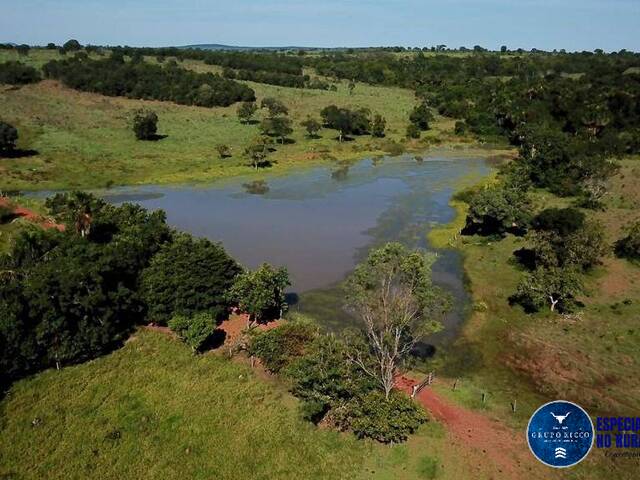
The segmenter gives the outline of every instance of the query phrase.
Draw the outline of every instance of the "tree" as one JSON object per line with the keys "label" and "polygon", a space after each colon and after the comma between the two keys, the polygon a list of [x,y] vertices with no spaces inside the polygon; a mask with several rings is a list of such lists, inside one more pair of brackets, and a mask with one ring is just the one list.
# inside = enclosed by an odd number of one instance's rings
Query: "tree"
{"label": "tree", "polygon": [[5,154],[12,152],[15,148],[18,137],[18,133],[16,128],[9,124],[4,122],[0,121],[0,155]]}
{"label": "tree", "polygon": [[528,310],[536,311],[547,304],[552,312],[557,310],[562,312],[571,311],[575,297],[582,292],[582,282],[580,276],[574,268],[564,268],[552,267],[550,268],[539,268],[524,277],[517,288],[516,294],[512,297],[513,301],[522,305]]}
{"label": "tree", "polygon": [[429,130],[430,126],[430,122],[432,122],[434,118],[432,114],[430,109],[426,103],[421,104],[416,106],[412,111],[409,117],[410,122],[418,127],[421,131]]}
{"label": "tree", "polygon": [[356,86],[355,82],[351,81],[348,84],[348,88],[350,96],[351,95],[353,95],[354,91],[356,87]]}
{"label": "tree", "polygon": [[288,273],[285,267],[275,268],[268,264],[264,263],[256,271],[246,271],[238,276],[228,293],[228,299],[238,305],[239,309],[249,315],[249,326],[255,322],[261,322],[282,317],[283,311],[287,308],[284,291],[290,284]]}
{"label": "tree", "polygon": [[192,348],[193,353],[197,353],[205,345],[207,341],[213,334],[217,326],[215,317],[209,312],[199,312],[190,317],[183,315],[177,315],[170,319],[168,325],[186,344]]}
{"label": "tree", "polygon": [[347,305],[364,323],[364,335],[351,340],[350,360],[378,382],[388,400],[393,387],[396,371],[414,346],[426,336],[441,329],[440,319],[448,307],[448,302],[442,291],[431,283],[431,265],[434,259],[418,251],[409,251],[399,243],[389,243],[382,247],[371,251],[365,261],[357,267],[346,281]]}
{"label": "tree", "polygon": [[640,259],[640,221],[636,221],[626,226],[625,230],[626,234],[625,236],[617,241],[615,245],[615,252],[620,257],[637,260]]}
{"label": "tree", "polygon": [[577,267],[587,270],[600,263],[601,259],[607,252],[604,229],[598,221],[585,221],[583,213],[576,211],[579,215],[573,216],[574,209],[568,209],[549,209],[541,213],[535,220],[535,230],[529,233],[528,240],[537,266],[550,267]]}
{"label": "tree", "polygon": [[257,170],[261,166],[263,166],[267,163],[266,160],[269,153],[269,146],[271,142],[268,138],[263,136],[259,136],[250,143],[245,149],[244,153],[250,160],[253,167]]}
{"label": "tree", "polygon": [[243,102],[238,106],[237,114],[241,122],[246,124],[250,122],[253,116],[256,112],[258,107],[255,102]]}
{"label": "tree", "polygon": [[216,150],[220,158],[223,159],[231,156],[231,149],[228,145],[224,144],[219,144],[216,146]]}
{"label": "tree", "polygon": [[222,246],[205,239],[197,239],[185,234],[175,234],[173,242],[164,245],[151,261],[150,265],[142,272],[141,287],[142,295],[148,307],[147,317],[150,321],[164,324],[176,314],[189,316],[206,310],[219,320],[223,317],[229,305],[225,294],[241,271],[240,266],[226,253]]}
{"label": "tree", "polygon": [[[0,383],[12,380],[41,369],[84,361],[108,352],[122,344],[130,332],[144,317],[145,305],[139,295],[140,275],[150,259],[169,238],[169,230],[162,211],[149,213],[137,205],[125,204],[117,207],[105,204],[102,208],[94,210],[94,227],[90,235],[83,237],[54,229],[27,229],[16,236],[10,255],[0,255],[0,373]],[[56,202],[61,206],[64,202],[64,194]]]}
{"label": "tree", "polygon": [[289,118],[282,116],[275,117],[268,117],[261,122],[260,128],[264,135],[270,135],[279,138],[282,144],[284,144],[287,136],[293,132],[292,122]]}
{"label": "tree", "polygon": [[155,112],[142,110],[137,110],[135,114],[133,122],[133,129],[138,140],[151,140],[156,138],[158,117]]}
{"label": "tree", "polygon": [[269,117],[275,117],[283,115],[288,115],[288,108],[280,101],[276,99],[271,97],[267,97],[262,100],[261,104],[261,108],[267,108],[269,112]]}
{"label": "tree", "polygon": [[385,136],[386,121],[385,118],[378,114],[377,113],[374,117],[371,128],[372,132],[372,136],[376,137],[381,138]]}
{"label": "tree", "polygon": [[496,234],[503,235],[507,232],[521,233],[526,228],[530,217],[530,203],[526,192],[522,189],[508,185],[493,185],[482,189],[473,194],[469,200],[469,206],[464,234],[473,234],[489,235]]}
{"label": "tree", "polygon": [[64,43],[62,47],[65,52],[81,50],[82,46],[78,41],[74,39],[71,39]]}
{"label": "tree", "polygon": [[305,128],[307,132],[309,138],[316,138],[318,137],[317,133],[321,130],[322,126],[320,122],[314,118],[308,117],[307,119],[301,122],[301,126]]}
{"label": "tree", "polygon": [[342,142],[344,136],[349,134],[360,135],[368,133],[370,128],[370,122],[369,118],[370,112],[368,109],[361,109],[354,111],[344,108],[339,108],[333,104],[321,110],[321,116],[325,125],[329,128],[333,128],[339,132],[339,141]]}

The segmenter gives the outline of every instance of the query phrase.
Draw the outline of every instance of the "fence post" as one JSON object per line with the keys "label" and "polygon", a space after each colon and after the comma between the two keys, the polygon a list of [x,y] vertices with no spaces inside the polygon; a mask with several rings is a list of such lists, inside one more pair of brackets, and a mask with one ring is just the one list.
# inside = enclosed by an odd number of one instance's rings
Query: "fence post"
{"label": "fence post", "polygon": [[457,385],[459,380],[460,379],[456,378],[453,385],[453,391],[456,391]]}

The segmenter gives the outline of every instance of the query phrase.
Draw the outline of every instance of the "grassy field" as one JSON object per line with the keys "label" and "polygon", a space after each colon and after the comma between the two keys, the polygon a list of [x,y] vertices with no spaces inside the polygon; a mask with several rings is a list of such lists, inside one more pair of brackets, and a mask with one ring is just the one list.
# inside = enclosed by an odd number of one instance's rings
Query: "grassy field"
{"label": "grassy field", "polygon": [[[237,119],[235,106],[224,108],[206,108],[182,106],[171,103],[109,97],[70,90],[53,81],[18,88],[0,86],[1,117],[19,129],[19,149],[38,151],[36,156],[0,160],[0,189],[100,188],[123,184],[170,183],[207,181],[238,174],[248,173],[252,170],[243,154],[244,147],[259,134],[258,125],[243,125]],[[276,171],[326,161],[347,160],[411,149],[422,150],[433,144],[461,140],[452,137],[453,121],[440,118],[420,141],[407,142],[404,138],[409,113],[417,101],[409,90],[358,84],[351,96],[345,83],[338,84],[338,92],[287,88],[247,82],[256,92],[259,101],[266,97],[276,97],[288,105],[294,125],[293,144],[279,145],[271,156]],[[355,108],[365,107],[384,115],[387,121],[387,137],[379,140],[369,136],[356,137],[354,141],[339,143],[334,130],[322,130],[320,139],[308,139],[299,123],[309,115],[318,117],[321,109],[331,104]],[[137,142],[131,129],[133,111],[143,107],[155,110],[159,116],[159,133],[167,137],[157,142]],[[59,55],[56,51],[38,50],[20,60],[38,66]],[[184,67],[200,71],[219,71],[218,67],[187,60]],[[228,144],[232,150],[232,157],[220,159],[215,149],[217,144]],[[0,61],[17,57],[17,53],[0,51]]]}
{"label": "grassy field", "polygon": [[[513,252],[524,246],[524,239],[510,236],[498,242],[489,242],[477,237],[455,237],[445,229],[431,238],[441,245],[454,244],[465,254],[465,267],[473,300],[473,312],[461,335],[436,364],[438,370],[451,384],[456,377],[461,379],[455,392],[450,388],[442,388],[441,393],[470,408],[485,410],[489,415],[506,421],[516,428],[523,429],[534,410],[544,402],[559,399],[575,401],[587,409],[592,416],[635,415],[640,409],[640,387],[635,380],[640,359],[640,267],[611,255],[585,279],[588,295],[581,299],[585,305],[577,314],[564,316],[542,312],[528,316],[518,307],[509,307],[508,300],[523,273],[514,261]],[[640,188],[637,183],[640,167],[637,159],[623,160],[621,172],[612,181],[611,193],[606,199],[607,211],[587,213],[596,217],[605,225],[610,245],[621,236],[621,226],[640,217]],[[619,478],[636,478],[637,464],[633,460],[613,462],[595,449],[584,463],[566,473],[569,478],[597,478],[613,473]],[[535,195],[537,208],[565,205],[570,201],[539,192]],[[516,400],[517,413],[511,412],[511,403]],[[460,205],[459,221],[464,218],[464,207]],[[486,404],[481,402],[483,392],[488,395]]]}
{"label": "grassy field", "polygon": [[157,332],[140,331],[121,349],[108,356],[81,365],[45,372],[15,384],[0,406],[0,479],[62,479],[96,477],[102,479],[145,478],[234,479],[389,479],[470,478],[472,469],[478,473],[477,478],[490,478],[461,451],[447,441],[443,428],[435,422],[429,422],[404,445],[387,446],[357,440],[351,435],[316,428],[299,417],[296,408],[297,401],[273,377],[257,376],[250,368],[212,353],[195,356],[181,342]]}

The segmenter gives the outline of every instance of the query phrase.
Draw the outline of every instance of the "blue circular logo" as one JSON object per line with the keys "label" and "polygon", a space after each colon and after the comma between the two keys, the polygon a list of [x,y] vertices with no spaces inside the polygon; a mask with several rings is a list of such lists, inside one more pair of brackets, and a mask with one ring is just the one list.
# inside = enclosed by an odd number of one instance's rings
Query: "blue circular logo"
{"label": "blue circular logo", "polygon": [[530,449],[536,458],[546,465],[557,468],[565,468],[575,465],[584,459],[592,448],[594,439],[594,427],[589,415],[579,406],[574,403],[560,400],[551,402],[542,406],[532,415],[527,428],[527,438]]}

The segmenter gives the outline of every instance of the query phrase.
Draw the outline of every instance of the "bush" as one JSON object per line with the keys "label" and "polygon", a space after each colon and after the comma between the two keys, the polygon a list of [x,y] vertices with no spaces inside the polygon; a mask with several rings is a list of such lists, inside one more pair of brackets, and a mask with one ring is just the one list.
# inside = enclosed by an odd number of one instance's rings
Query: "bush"
{"label": "bush", "polygon": [[410,114],[409,118],[410,122],[414,125],[420,130],[424,131],[429,130],[430,126],[429,124],[433,121],[434,117],[430,109],[426,103],[422,103],[414,108]]}
{"label": "bush", "polygon": [[393,390],[388,400],[383,393],[376,390],[364,396],[351,401],[348,406],[348,412],[350,427],[359,438],[370,438],[385,443],[405,441],[409,435],[415,432],[419,426],[427,421],[427,416],[423,409],[416,404],[407,395]]}
{"label": "bush", "polygon": [[13,209],[9,207],[4,205],[0,205],[0,224],[2,224],[10,220],[14,215],[14,211]]}
{"label": "bush", "polygon": [[39,82],[42,79],[39,73],[35,68],[28,66],[16,61],[11,61],[0,64],[0,84],[22,85]]}
{"label": "bush", "polygon": [[18,133],[16,128],[9,124],[4,122],[0,121],[0,154],[5,153],[9,153],[15,148],[18,137]]}
{"label": "bush", "polygon": [[640,259],[640,221],[636,221],[626,227],[626,236],[618,240],[615,245],[615,251],[617,256],[625,258],[637,260]]}
{"label": "bush", "polygon": [[407,127],[406,132],[406,134],[407,138],[411,138],[416,139],[420,138],[421,132],[421,130],[416,125],[412,124],[411,124]]}
{"label": "bush", "polygon": [[176,234],[172,243],[165,245],[153,258],[148,268],[143,272],[141,287],[142,295],[148,306],[148,319],[163,324],[176,314],[189,316],[202,311],[210,311],[217,319],[221,319],[229,305],[225,295],[241,269],[233,258],[229,257],[221,245],[213,243],[205,239],[197,239],[185,234]]}
{"label": "bush", "polygon": [[306,348],[303,356],[293,361],[286,369],[285,373],[292,381],[292,393],[298,397],[304,400],[303,412],[307,418],[317,423],[332,408],[339,407],[356,396],[363,395],[376,388],[377,384],[371,377],[365,375],[353,364],[348,360],[346,346],[344,342],[331,335],[320,335]]}
{"label": "bush", "polygon": [[279,373],[282,369],[286,367],[294,360],[302,356],[305,352],[308,346],[318,336],[318,328],[313,324],[302,321],[287,322],[278,327],[258,334],[253,337],[250,343],[249,350],[250,354],[258,357],[269,371],[273,373]]}
{"label": "bush", "polygon": [[168,322],[168,326],[188,345],[191,347],[194,353],[199,351],[203,347],[214,332],[216,328],[216,318],[211,313],[205,312],[201,312],[189,317],[182,315],[176,315]]}
{"label": "bush", "polygon": [[151,140],[156,138],[158,117],[156,113],[151,111],[138,110],[135,114],[133,121],[133,129],[137,139],[140,140]]}

